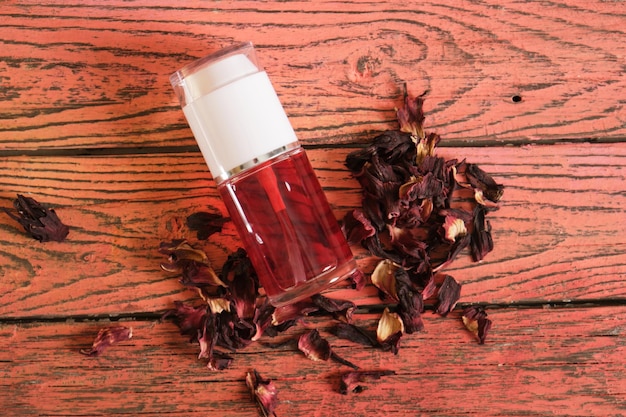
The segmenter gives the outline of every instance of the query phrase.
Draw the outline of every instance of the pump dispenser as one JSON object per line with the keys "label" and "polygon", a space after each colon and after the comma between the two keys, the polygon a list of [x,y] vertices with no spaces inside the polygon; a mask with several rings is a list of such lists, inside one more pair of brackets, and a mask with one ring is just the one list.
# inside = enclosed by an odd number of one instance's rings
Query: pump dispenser
{"label": "pump dispenser", "polygon": [[244,43],[217,52],[188,65],[172,75],[170,81],[179,99],[184,113],[228,211],[270,302],[275,306],[285,305],[316,294],[355,272],[356,266],[353,256],[328,203],[304,150],[300,145],[267,75],[258,64],[253,45]]}

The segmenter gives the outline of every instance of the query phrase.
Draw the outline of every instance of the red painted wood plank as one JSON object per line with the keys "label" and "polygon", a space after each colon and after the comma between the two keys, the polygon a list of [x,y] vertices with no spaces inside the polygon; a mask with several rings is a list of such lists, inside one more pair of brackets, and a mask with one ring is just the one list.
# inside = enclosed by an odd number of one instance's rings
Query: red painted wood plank
{"label": "red painted wood plank", "polygon": [[[426,314],[426,332],[404,337],[398,356],[338,340],[325,332],[330,323],[319,319],[307,321],[310,328],[318,328],[331,342],[336,352],[366,369],[391,369],[397,374],[366,385],[364,393],[344,396],[337,393],[339,375],[349,369],[334,363],[312,362],[291,348],[271,349],[256,343],[235,355],[232,367],[224,372],[208,371],[197,357],[198,349],[180,336],[173,324],[136,321],[119,323],[134,327],[133,339],[108,349],[101,357],[91,358],[80,355],[77,350],[90,345],[99,328],[110,323],[59,323],[5,324],[0,327],[0,402],[7,415],[99,415],[246,416],[257,415],[244,384],[245,373],[252,368],[275,381],[281,402],[277,410],[279,416],[382,415],[497,416],[576,416],[587,415],[618,416],[626,412],[625,353],[626,310],[621,306],[585,309],[507,309],[490,311],[494,326],[486,344],[478,345],[464,329],[456,312],[447,318]],[[358,317],[360,324],[374,323],[376,316]],[[295,336],[304,329],[299,327],[288,334]]]}
{"label": "red painted wood plank", "polygon": [[626,134],[624,106],[621,100],[626,90],[623,68],[626,51],[623,40],[626,20],[619,2],[559,1],[542,4],[492,1],[451,5],[446,2],[409,3],[397,0],[378,2],[254,2],[186,3],[185,8],[166,2],[26,2],[5,4],[0,13],[4,25],[0,28],[2,88],[0,92],[0,143],[4,149],[109,148],[195,144],[168,84],[168,75],[189,61],[234,42],[250,40],[258,44],[261,62],[265,65],[301,139],[310,144],[365,142],[368,133],[394,127],[393,108],[399,105],[405,81],[413,95],[428,91],[428,124],[454,142],[559,140],[565,138],[622,139]]}
{"label": "red painted wood plank", "polygon": [[[197,240],[192,231],[175,226],[195,211],[225,212],[199,154],[98,157],[9,157],[0,169],[0,207],[9,207],[16,193],[26,193],[56,207],[60,217],[73,227],[66,242],[41,244],[26,236],[17,223],[4,214],[0,214],[0,317],[21,316],[129,313],[164,310],[176,299],[195,296],[183,292],[175,277],[162,272],[158,267],[163,258],[156,251],[160,242],[177,237],[185,237],[196,244]],[[440,155],[478,163],[506,187],[500,210],[490,215],[496,248],[482,263],[472,263],[465,253],[446,270],[463,284],[462,301],[499,303],[560,301],[574,299],[625,298],[626,294],[623,283],[626,273],[626,230],[623,222],[626,206],[624,191],[626,144],[586,145],[563,144],[551,146],[489,148],[440,148]],[[342,165],[349,149],[309,150],[310,157],[338,217],[360,203],[360,188]],[[218,269],[239,242],[231,225],[227,224],[222,234],[214,235],[209,242],[200,242]],[[360,304],[378,303],[375,292],[369,289],[359,294],[351,290],[339,295],[351,298]],[[367,273],[371,272],[377,260],[355,247],[361,268]]]}

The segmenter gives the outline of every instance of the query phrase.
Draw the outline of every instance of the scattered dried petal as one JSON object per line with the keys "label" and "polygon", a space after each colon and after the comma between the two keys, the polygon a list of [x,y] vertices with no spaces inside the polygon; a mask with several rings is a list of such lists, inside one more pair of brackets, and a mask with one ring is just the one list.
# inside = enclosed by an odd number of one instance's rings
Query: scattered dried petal
{"label": "scattered dried petal", "polygon": [[475,262],[481,261],[486,255],[488,253],[492,251],[494,246],[491,234],[491,227],[489,222],[485,220],[485,207],[479,207],[475,209],[474,226],[473,224],[472,238],[470,244],[472,256]]}
{"label": "scattered dried petal", "polygon": [[378,342],[376,337],[376,333],[352,324],[344,323],[339,323],[332,329],[332,333],[338,337],[344,339],[367,346],[372,346],[370,347],[378,346]]}
{"label": "scattered dried petal", "polygon": [[331,350],[330,343],[325,339],[320,336],[318,330],[314,329],[302,334],[298,340],[298,349],[305,354],[305,356],[314,361],[327,361],[331,356]]}
{"label": "scattered dried petal", "polygon": [[224,224],[228,219],[221,216],[221,214],[202,212],[196,212],[187,217],[186,221],[188,228],[197,232],[197,238],[200,240],[205,240],[213,234],[221,231]]}
{"label": "scattered dried petal", "polygon": [[400,131],[411,134],[411,136],[417,140],[424,138],[423,123],[425,119],[423,108],[424,101],[422,97],[411,98],[405,91],[404,100],[404,106],[396,110],[396,114],[400,127]]}
{"label": "scattered dried petal", "polygon": [[449,312],[453,310],[457,303],[460,298],[461,287],[452,276],[446,275],[442,284],[439,290],[438,297],[437,313],[445,317]]}
{"label": "scattered dried petal", "polygon": [[477,339],[479,344],[484,344],[487,335],[490,329],[492,324],[491,320],[487,318],[487,314],[482,306],[471,306],[463,310],[462,320],[467,329],[474,334]]}
{"label": "scattered dried petal", "polygon": [[336,319],[342,320],[347,322],[351,322],[353,313],[356,309],[356,304],[351,301],[334,299],[326,297],[320,294],[317,294],[311,297],[312,302],[322,310],[327,312],[333,314]]}
{"label": "scattered dried petal", "polygon": [[424,330],[424,325],[421,314],[423,311],[424,305],[422,295],[418,292],[411,289],[409,285],[402,281],[398,281],[398,296],[399,300],[398,307],[398,313],[404,325],[406,334],[410,334]]}
{"label": "scattered dried petal", "polygon": [[302,300],[297,302],[279,307],[274,310],[272,317],[272,325],[278,325],[292,320],[296,320],[306,316],[311,313],[319,310],[319,307],[314,304],[311,300]]}
{"label": "scattered dried petal", "polygon": [[395,275],[398,268],[399,267],[388,259],[382,259],[377,265],[372,273],[371,278],[372,283],[381,291],[393,300],[397,301],[398,297],[396,287],[396,279]]}
{"label": "scattered dried petal", "polygon": [[465,170],[465,174],[468,180],[474,189],[481,191],[481,196],[483,196],[491,202],[496,203],[501,199],[504,189],[503,185],[496,183],[494,179],[491,176],[481,169],[475,164],[468,163]]}
{"label": "scattered dried petal", "polygon": [[384,376],[395,375],[395,372],[390,370],[382,370],[378,371],[352,371],[342,375],[340,385],[340,393],[346,395],[350,393],[361,393],[365,388],[359,383],[369,382],[377,380]]}
{"label": "scattered dried petal", "polygon": [[6,209],[3,209],[10,217],[19,222],[27,233],[33,238],[42,242],[55,241],[60,242],[64,240],[69,233],[69,227],[62,223],[54,210],[45,208],[33,198],[23,196],[18,194],[17,198],[14,202],[14,208],[18,211],[18,216]]}
{"label": "scattered dried petal", "polygon": [[89,356],[98,356],[105,350],[112,345],[132,338],[132,328],[121,326],[116,326],[114,327],[105,327],[100,329],[90,349],[81,349],[79,353]]}
{"label": "scattered dried petal", "polygon": [[228,287],[225,283],[221,281],[211,266],[207,256],[205,252],[194,248],[185,240],[180,239],[169,242],[161,242],[159,252],[168,256],[168,263],[161,263],[161,268],[167,272],[182,273],[181,284],[201,288],[209,286],[216,287]]}
{"label": "scattered dried petal", "polygon": [[256,402],[263,416],[266,417],[272,416],[276,417],[275,409],[278,404],[277,389],[271,380],[262,378],[260,374],[255,370],[252,370],[252,372],[248,372],[246,376],[246,383],[251,393],[252,397]]}
{"label": "scattered dried petal", "polygon": [[467,235],[467,229],[465,226],[465,222],[460,218],[453,216],[455,215],[447,214],[445,218],[443,225],[445,239],[453,243],[456,241],[457,237],[461,237]]}
{"label": "scattered dried petal", "polygon": [[197,340],[198,334],[204,329],[205,317],[208,313],[206,306],[201,306],[195,307],[176,300],[174,309],[167,312],[163,315],[162,320],[172,315],[174,318],[174,322],[179,328],[182,335],[190,336],[190,342]]}
{"label": "scattered dried petal", "polygon": [[237,251],[229,256],[222,269],[221,277],[223,282],[227,282],[230,288],[232,301],[235,307],[238,317],[244,319],[253,318],[255,311],[259,285],[258,277],[245,250],[240,248]]}
{"label": "scattered dried petal", "polygon": [[404,325],[401,319],[397,313],[391,313],[386,307],[378,323],[377,332],[377,339],[384,351],[385,350],[390,350],[395,354],[397,354],[399,349],[399,342],[401,337],[404,332]]}

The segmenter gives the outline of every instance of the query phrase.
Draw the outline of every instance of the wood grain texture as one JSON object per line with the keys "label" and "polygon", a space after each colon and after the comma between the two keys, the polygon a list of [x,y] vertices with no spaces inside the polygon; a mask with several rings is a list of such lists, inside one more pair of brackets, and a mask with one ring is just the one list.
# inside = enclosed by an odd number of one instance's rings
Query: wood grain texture
{"label": "wood grain texture", "polygon": [[417,3],[391,0],[382,2],[345,1],[285,2],[186,2],[184,6],[165,1],[45,2],[18,1],[2,4],[0,34],[0,147],[5,150],[26,150],[70,148],[128,148],[195,144],[168,83],[168,75],[183,65],[233,42],[252,40],[258,47],[260,60],[266,68],[302,141],[311,144],[366,142],[369,133],[395,126],[393,108],[399,105],[405,82],[413,95],[428,91],[428,125],[456,144],[573,139],[615,140],[626,137],[626,114],[624,108],[626,55],[625,36],[626,18],[622,2],[567,0],[547,2],[491,1],[454,3],[439,1]]}
{"label": "wood grain texture", "polygon": [[[344,396],[337,393],[340,374],[350,369],[332,362],[312,362],[288,344],[276,350],[261,344],[275,340],[264,339],[235,354],[232,368],[222,372],[209,371],[197,356],[198,348],[179,335],[174,324],[139,321],[116,323],[133,327],[133,339],[109,349],[97,358],[84,357],[77,351],[89,346],[100,327],[112,324],[105,322],[6,324],[0,326],[0,392],[11,392],[12,396],[0,395],[0,403],[6,415],[69,416],[129,415],[138,416],[257,416],[244,383],[245,373],[253,368],[275,382],[281,403],[277,409],[278,416],[369,416],[373,415],[458,416],[620,416],[626,413],[625,333],[626,311],[623,307],[589,309],[524,310],[510,309],[489,311],[495,324],[486,344],[478,345],[463,327],[456,312],[446,318],[426,314],[426,332],[403,337],[398,356],[336,339],[326,331],[332,323],[321,319],[308,319],[306,327],[317,328],[328,338],[337,354],[367,369],[390,369],[397,374],[366,385],[364,393]],[[359,325],[374,325],[377,316],[359,316]],[[297,336],[305,327],[291,329],[283,340]]]}
{"label": "wood grain texture", "polygon": [[[58,215],[72,228],[67,242],[42,244],[28,237],[17,223],[4,214],[0,215],[0,316],[15,317],[151,312],[169,308],[175,298],[194,296],[183,291],[175,277],[162,272],[158,266],[164,259],[157,251],[159,242],[184,237],[204,248],[218,269],[240,242],[230,222],[220,234],[215,235],[207,242],[198,242],[195,234],[184,226],[186,217],[199,210],[226,214],[200,154],[182,154],[99,157],[8,157],[0,170],[0,206],[9,208],[16,193],[25,193],[55,207]],[[626,143],[598,145],[582,144],[495,148],[440,148],[439,154],[448,158],[466,159],[478,164],[506,187],[500,210],[489,215],[494,231],[495,249],[482,263],[473,263],[465,252],[446,271],[463,284],[463,302],[507,303],[626,298],[623,282],[626,277],[626,197],[623,186],[626,176]],[[342,164],[351,148],[343,149],[311,149],[308,154],[338,218],[360,204],[360,188]],[[377,261],[355,246],[361,269],[369,274]],[[351,290],[343,295],[363,304],[371,304],[375,292],[368,290],[358,294]]]}

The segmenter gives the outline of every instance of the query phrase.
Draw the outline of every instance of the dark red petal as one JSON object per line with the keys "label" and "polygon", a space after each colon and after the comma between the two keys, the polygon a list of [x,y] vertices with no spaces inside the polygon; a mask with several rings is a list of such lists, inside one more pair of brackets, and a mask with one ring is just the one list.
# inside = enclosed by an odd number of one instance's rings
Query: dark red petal
{"label": "dark red petal", "polygon": [[194,341],[197,340],[198,332],[202,332],[205,324],[205,317],[208,313],[207,306],[201,306],[195,307],[176,300],[175,305],[175,309],[169,311],[164,314],[162,319],[173,315],[174,322],[180,329],[181,334],[184,335],[190,336],[190,341]]}
{"label": "dark red petal", "polygon": [[347,212],[343,220],[342,229],[347,240],[350,245],[361,243],[365,239],[375,234],[376,230],[370,221],[360,208]]}
{"label": "dark red petal", "polygon": [[7,209],[3,209],[10,217],[19,222],[27,233],[41,242],[54,241],[62,242],[69,233],[69,227],[62,223],[54,210],[45,208],[33,198],[23,196],[18,194],[17,198],[14,202],[14,206],[18,213],[17,216]]}
{"label": "dark red petal", "polygon": [[303,300],[290,304],[279,307],[274,310],[272,321],[272,325],[279,325],[286,322],[299,319],[311,313],[319,310],[319,307],[314,304],[310,299],[306,300]]}
{"label": "dark red petal", "polygon": [[475,335],[480,345],[484,343],[487,335],[490,329],[492,324],[491,320],[487,318],[487,314],[482,306],[471,306],[463,310],[462,320],[467,329]]}
{"label": "dark red petal", "polygon": [[367,346],[377,346],[378,342],[376,338],[376,333],[374,332],[352,324],[344,323],[340,322],[331,330],[333,334],[340,338],[344,339]]}
{"label": "dark red petal", "polygon": [[221,216],[221,214],[204,212],[196,212],[187,217],[186,221],[188,228],[197,232],[197,238],[200,240],[205,240],[213,234],[221,231],[224,224],[228,219]]}
{"label": "dark red petal", "polygon": [[439,290],[438,297],[437,313],[445,317],[449,312],[453,310],[457,303],[460,298],[461,287],[452,276],[446,275],[442,284]]}
{"label": "dark red petal", "polygon": [[298,340],[298,349],[306,356],[310,359],[316,361],[327,361],[331,356],[331,348],[329,342],[325,339],[321,337],[318,331],[315,329],[302,334]]}
{"label": "dark red petal", "polygon": [[246,384],[264,417],[276,416],[275,409],[278,404],[278,392],[272,381],[268,379],[263,379],[259,373],[255,370],[247,373],[246,378]]}
{"label": "dark red petal", "polygon": [[114,327],[107,327],[100,329],[90,349],[81,349],[79,353],[89,356],[98,356],[106,349],[112,345],[124,341],[129,340],[132,336],[132,328],[121,326],[116,326]]}
{"label": "dark red petal", "polygon": [[239,318],[246,319],[253,318],[255,311],[259,285],[258,277],[245,250],[239,248],[237,251],[229,256],[222,269],[221,275],[222,281],[226,282],[230,287],[232,300]]}
{"label": "dark red petal", "polygon": [[317,306],[322,310],[333,314],[338,319],[342,319],[348,322],[352,322],[352,316],[357,307],[356,304],[351,301],[328,298],[320,294],[318,294],[311,297],[313,304]]}
{"label": "dark red petal", "polygon": [[417,139],[424,138],[423,125],[425,118],[423,110],[423,105],[424,101],[422,97],[412,97],[405,93],[404,100],[404,105],[395,112],[400,126],[400,131],[408,133]]}
{"label": "dark red petal", "polygon": [[503,185],[498,184],[491,176],[481,169],[475,164],[468,163],[466,166],[465,174],[472,187],[481,191],[486,198],[496,204],[502,197],[504,189]]}
{"label": "dark red petal", "polygon": [[366,278],[363,272],[359,269],[357,269],[349,278],[352,282],[352,288],[358,291],[359,291],[364,288],[367,282]]}
{"label": "dark red petal", "polygon": [[341,378],[340,387],[340,393],[346,395],[350,393],[361,393],[365,388],[360,385],[361,383],[374,381],[379,379],[384,376],[395,375],[395,371],[387,370],[380,370],[378,371],[354,371],[343,374]]}
{"label": "dark red petal", "polygon": [[424,328],[424,324],[421,316],[424,306],[422,295],[418,292],[411,289],[407,284],[399,280],[397,292],[399,300],[398,307],[398,312],[403,322],[406,334],[422,331]]}
{"label": "dark red petal", "polygon": [[264,303],[256,309],[255,314],[252,321],[256,328],[256,332],[252,339],[254,341],[259,340],[267,328],[268,329],[272,324],[272,316],[276,308],[268,302],[270,301],[266,298]]}
{"label": "dark red petal", "polygon": [[486,254],[492,251],[494,246],[491,234],[491,227],[489,222],[485,220],[485,215],[486,209],[481,206],[476,208],[475,213],[473,230],[470,244],[472,256],[475,261],[481,261],[486,255]]}

